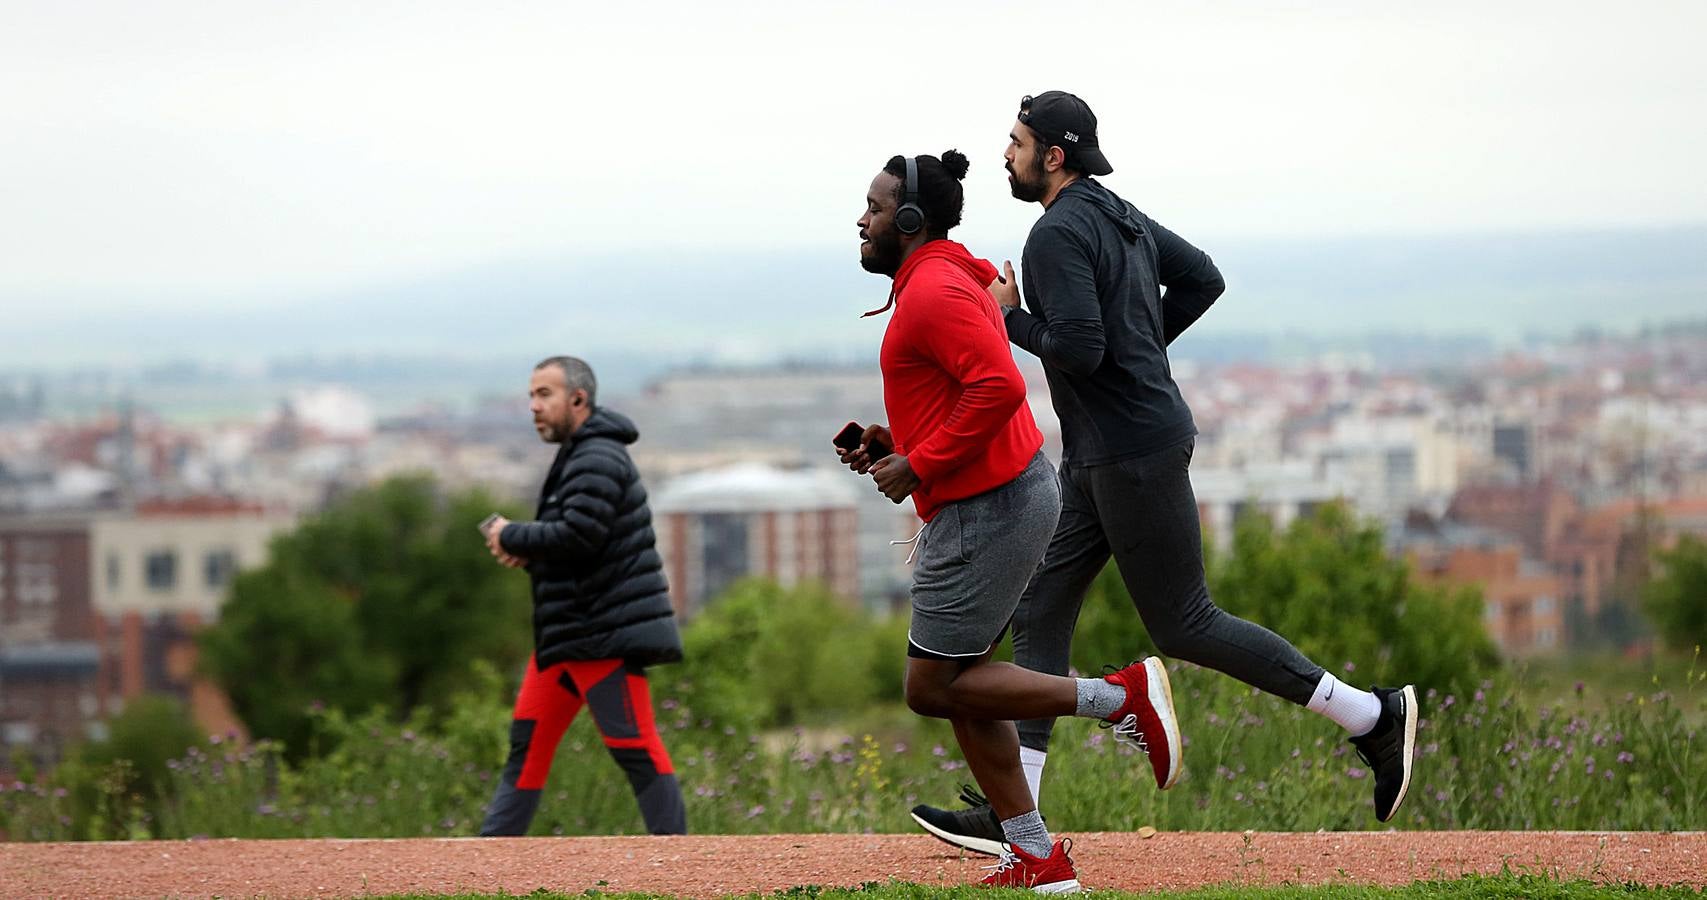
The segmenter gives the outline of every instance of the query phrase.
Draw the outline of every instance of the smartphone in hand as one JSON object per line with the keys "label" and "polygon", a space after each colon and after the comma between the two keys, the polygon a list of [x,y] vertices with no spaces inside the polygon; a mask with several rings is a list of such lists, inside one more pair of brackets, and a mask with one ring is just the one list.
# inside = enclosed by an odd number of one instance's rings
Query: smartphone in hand
{"label": "smartphone in hand", "polygon": [[492,513],[479,522],[478,528],[483,537],[489,537],[489,532],[492,526],[501,516],[497,513]]}
{"label": "smartphone in hand", "polygon": [[[858,451],[865,429],[856,422],[849,422],[833,440],[835,446],[850,453]],[[867,456],[871,462],[875,462],[893,454],[893,449],[875,437],[867,447]]]}

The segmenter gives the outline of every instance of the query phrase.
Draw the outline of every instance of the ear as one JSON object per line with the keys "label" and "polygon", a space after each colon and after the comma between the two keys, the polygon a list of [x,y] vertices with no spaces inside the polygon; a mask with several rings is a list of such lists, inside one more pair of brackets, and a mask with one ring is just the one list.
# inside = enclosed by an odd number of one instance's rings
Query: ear
{"label": "ear", "polygon": [[586,391],[577,389],[572,395],[570,401],[571,407],[578,407],[586,405]]}
{"label": "ear", "polygon": [[1046,172],[1053,172],[1061,170],[1065,164],[1065,150],[1057,145],[1052,145],[1047,148],[1044,159],[1045,168]]}

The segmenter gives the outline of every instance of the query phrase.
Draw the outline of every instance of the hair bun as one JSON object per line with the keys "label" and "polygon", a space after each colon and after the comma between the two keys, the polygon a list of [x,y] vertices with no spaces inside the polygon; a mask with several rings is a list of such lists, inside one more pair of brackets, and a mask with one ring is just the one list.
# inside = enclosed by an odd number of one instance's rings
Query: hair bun
{"label": "hair bun", "polygon": [[941,161],[944,168],[955,180],[959,181],[964,179],[969,168],[969,159],[957,150],[952,149],[943,153]]}

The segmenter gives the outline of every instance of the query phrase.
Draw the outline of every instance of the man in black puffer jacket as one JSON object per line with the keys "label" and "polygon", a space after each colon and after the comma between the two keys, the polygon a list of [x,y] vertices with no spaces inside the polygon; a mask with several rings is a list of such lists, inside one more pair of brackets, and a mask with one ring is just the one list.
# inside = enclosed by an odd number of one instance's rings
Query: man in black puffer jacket
{"label": "man in black puffer jacket", "polygon": [[630,779],[648,830],[655,834],[685,834],[685,813],[680,787],[656,726],[644,666],[682,660],[682,647],[658,554],[646,494],[626,447],[639,437],[632,421],[595,405],[596,381],[588,364],[572,357],[553,357],[536,365],[530,383],[530,409],[542,440],[562,444],[541,491],[536,522],[510,522],[500,517],[486,527],[488,547],[500,564],[528,570],[533,582],[535,651],[524,676],[511,727],[511,751],[480,833],[488,836],[525,834],[535,813],[554,753],[566,729],[584,704],[590,708],[608,750]]}

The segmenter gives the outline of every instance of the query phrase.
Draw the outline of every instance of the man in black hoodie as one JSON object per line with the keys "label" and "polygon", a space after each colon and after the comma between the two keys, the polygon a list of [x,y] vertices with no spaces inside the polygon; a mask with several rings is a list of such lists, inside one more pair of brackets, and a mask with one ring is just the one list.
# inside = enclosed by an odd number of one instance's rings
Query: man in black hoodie
{"label": "man in black hoodie", "polygon": [[[1002,306],[1010,341],[1042,359],[1065,445],[1060,470],[1063,510],[1046,554],[1014,617],[1015,662],[1056,675],[1067,672],[1071,635],[1087,588],[1112,555],[1146,628],[1161,653],[1212,668],[1335,720],[1373,769],[1375,815],[1388,822],[1404,798],[1411,775],[1417,717],[1415,687],[1362,690],[1343,684],[1274,632],[1221,611],[1210,599],[1205,580],[1198,512],[1188,473],[1197,429],[1171,373],[1166,347],[1205,312],[1225,288],[1220,273],[1207,255],[1152,220],[1091,177],[1113,171],[1098,143],[1096,119],[1083,99],[1055,90],[1023,100],[1005,155],[1013,196],[1045,207],[1023,249],[1025,308],[1009,262],[990,290]],[[997,836],[981,798],[968,790],[969,809],[951,811],[920,805],[912,813],[921,826],[949,842],[987,853]],[[1019,724],[1022,758],[1034,796],[1038,791],[1053,719]]]}
{"label": "man in black hoodie", "polygon": [[558,743],[582,705],[589,707],[608,750],[630,780],[649,833],[685,834],[685,813],[680,787],[656,726],[644,666],[681,660],[682,648],[657,549],[646,494],[626,447],[639,438],[634,424],[622,414],[595,406],[596,380],[588,364],[572,357],[552,357],[536,365],[530,383],[530,411],[542,440],[561,445],[541,491],[535,522],[510,522],[500,517],[485,526],[488,548],[501,565],[527,569],[533,583],[535,652],[525,672],[511,727],[511,751],[480,833],[487,836],[525,834],[533,817]]}

